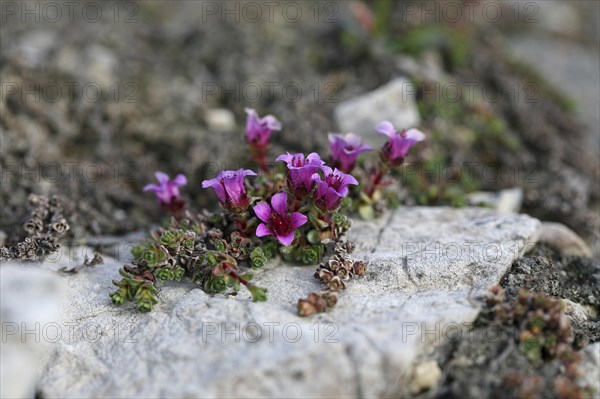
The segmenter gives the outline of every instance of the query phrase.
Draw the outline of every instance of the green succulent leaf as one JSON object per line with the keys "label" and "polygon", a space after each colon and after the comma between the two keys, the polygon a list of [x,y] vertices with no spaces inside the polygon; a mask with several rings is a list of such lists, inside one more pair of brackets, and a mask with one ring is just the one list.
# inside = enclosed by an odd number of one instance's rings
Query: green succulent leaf
{"label": "green succulent leaf", "polygon": [[185,274],[185,269],[181,267],[177,267],[174,271],[174,279],[178,281],[182,279]]}
{"label": "green succulent leaf", "polygon": [[251,266],[256,269],[257,268],[262,268],[267,263],[268,259],[263,250],[262,247],[256,247],[250,254]]}
{"label": "green succulent leaf", "polygon": [[302,263],[307,264],[305,265],[315,264],[319,262],[321,257],[322,251],[322,247],[319,245],[312,246],[307,246],[302,249]]}
{"label": "green succulent leaf", "polygon": [[126,288],[122,287],[115,291],[109,295],[111,299],[114,304],[119,305],[124,303],[128,296]]}
{"label": "green succulent leaf", "polygon": [[160,243],[168,247],[172,247],[176,245],[179,239],[179,234],[172,230],[165,230],[160,237]]}
{"label": "green succulent leaf", "polygon": [[155,276],[162,281],[166,281],[175,279],[175,273],[173,269],[167,267],[163,267],[156,270],[154,273]]}
{"label": "green succulent leaf", "polygon": [[206,282],[204,286],[205,291],[211,293],[220,293],[226,290],[227,286],[227,285],[223,276],[211,276]]}
{"label": "green succulent leaf", "polygon": [[264,254],[268,259],[272,259],[276,254],[278,250],[278,245],[275,241],[270,241],[260,246]]}
{"label": "green succulent leaf", "polygon": [[267,290],[263,288],[256,286],[250,286],[248,288],[252,296],[252,300],[255,302],[263,302],[267,300]]}

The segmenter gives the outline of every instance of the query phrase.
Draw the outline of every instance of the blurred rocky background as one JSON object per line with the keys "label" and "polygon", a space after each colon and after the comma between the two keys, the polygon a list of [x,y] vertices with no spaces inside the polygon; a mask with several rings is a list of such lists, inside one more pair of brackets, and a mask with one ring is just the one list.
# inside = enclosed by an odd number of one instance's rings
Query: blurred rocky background
{"label": "blurred rocky background", "polygon": [[355,130],[374,144],[382,143],[369,126],[386,118],[403,127],[419,126],[429,137],[403,174],[403,203],[462,206],[473,203],[530,214],[542,220],[565,224],[598,252],[599,208],[598,29],[599,7],[596,1],[494,1],[458,2],[384,1],[294,2],[266,7],[259,3],[203,1],[81,2],[72,7],[59,2],[2,2],[0,77],[2,84],[0,108],[0,166],[2,170],[0,237],[3,245],[18,241],[25,235],[21,227],[28,216],[28,194],[58,194],[71,204],[70,237],[78,241],[94,235],[123,234],[156,223],[160,213],[152,195],[140,191],[156,170],[189,175],[186,197],[197,207],[212,206],[210,195],[202,192],[199,182],[224,167],[233,168],[245,163],[246,150],[243,142],[244,106],[278,116],[285,127],[276,137],[273,155],[284,150],[327,151],[326,132]]}

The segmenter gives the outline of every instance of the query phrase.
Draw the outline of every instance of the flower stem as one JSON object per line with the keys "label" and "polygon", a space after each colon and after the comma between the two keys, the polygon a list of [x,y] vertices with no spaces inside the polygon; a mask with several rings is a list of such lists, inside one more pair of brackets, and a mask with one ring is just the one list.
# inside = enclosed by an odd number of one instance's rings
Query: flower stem
{"label": "flower stem", "polygon": [[248,236],[247,232],[248,226],[247,219],[248,213],[246,210],[245,212],[233,214],[233,220],[238,230],[243,236]]}
{"label": "flower stem", "polygon": [[235,280],[247,287],[251,287],[254,285],[242,277],[233,270],[228,270],[228,272],[227,273]]}
{"label": "flower stem", "polygon": [[180,198],[173,198],[170,203],[161,202],[161,205],[164,210],[172,214],[172,215],[176,220],[180,220],[183,214],[185,206],[185,201]]}
{"label": "flower stem", "polygon": [[259,167],[262,172],[268,172],[268,168],[266,162],[266,156],[268,151],[268,147],[258,147],[250,145],[251,156],[251,160],[257,163]]}
{"label": "flower stem", "polygon": [[389,167],[384,162],[379,162],[378,168],[373,168],[371,172],[370,179],[370,184],[367,186],[366,193],[369,198],[372,198],[376,190],[380,187],[385,176],[389,172]]}

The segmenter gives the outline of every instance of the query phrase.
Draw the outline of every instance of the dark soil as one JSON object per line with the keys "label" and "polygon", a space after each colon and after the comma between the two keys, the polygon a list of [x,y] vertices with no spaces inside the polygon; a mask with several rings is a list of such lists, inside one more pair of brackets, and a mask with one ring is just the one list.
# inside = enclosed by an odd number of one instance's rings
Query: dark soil
{"label": "dark soil", "polygon": [[[515,297],[520,289],[525,289],[535,292],[540,292],[553,297],[566,299],[584,305],[588,305],[600,311],[600,260],[580,257],[561,257],[549,248],[541,247],[533,254],[520,259],[513,264],[511,269],[501,282],[509,297]],[[600,342],[600,317],[593,320],[581,321],[573,320],[573,327],[577,341],[588,342]]]}
{"label": "dark soil", "polygon": [[484,398],[502,399],[523,398],[544,398],[548,399],[560,397],[554,384],[558,377],[564,374],[562,362],[558,360],[532,365],[528,358],[520,351],[515,341],[514,330],[500,328],[496,326],[486,326],[476,330],[473,335],[473,339],[461,341],[456,347],[449,362],[442,367],[446,372],[446,384],[440,391],[439,398],[471,398],[475,399]]}
{"label": "dark soil", "polygon": [[[519,346],[522,331],[517,327],[495,319],[493,305],[489,304],[480,314],[471,333],[446,342],[436,352],[437,360],[444,373],[443,382],[434,397],[439,398],[559,398],[586,397],[590,392],[576,385],[578,357],[577,350],[589,342],[600,341],[600,318],[583,321],[571,320],[573,353],[567,361],[556,358],[543,361],[531,361]],[[501,282],[507,302],[514,301],[522,290],[541,293],[549,297],[564,298],[581,304],[592,305],[597,311],[600,306],[600,262],[578,257],[562,258],[544,247],[537,249],[531,254],[516,261]]]}
{"label": "dark soil", "polygon": [[555,297],[568,299],[578,303],[600,307],[600,260],[578,257],[564,257],[545,247],[541,247],[533,254],[518,260],[512,265],[511,269],[500,283],[506,290],[509,296],[515,296],[521,288],[537,292],[542,292],[547,295]]}

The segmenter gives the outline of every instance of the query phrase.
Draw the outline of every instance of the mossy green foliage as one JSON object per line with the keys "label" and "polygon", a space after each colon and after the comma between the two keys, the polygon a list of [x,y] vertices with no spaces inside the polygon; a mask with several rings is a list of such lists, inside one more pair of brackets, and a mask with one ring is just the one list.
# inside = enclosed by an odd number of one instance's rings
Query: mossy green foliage
{"label": "mossy green foliage", "polygon": [[456,25],[432,24],[423,24],[411,28],[399,35],[394,42],[394,49],[399,52],[417,57],[421,56],[426,50],[436,50],[441,53],[447,65],[451,70],[467,65],[471,53],[472,45],[472,37],[469,29],[457,29]]}
{"label": "mossy green foliage", "polygon": [[[428,144],[429,152],[427,159],[420,159],[419,167],[411,169],[409,164],[401,174],[402,182],[420,205],[450,205],[459,207],[467,204],[465,195],[481,188],[485,183],[484,170],[488,176],[496,176],[506,172],[512,166],[505,164],[502,154],[511,153],[520,150],[522,144],[519,138],[510,128],[502,117],[498,115],[480,99],[475,96],[469,97],[465,96],[455,101],[451,101],[443,96],[437,96],[433,99],[418,91],[417,99],[418,109],[425,123],[430,129]],[[476,157],[461,156],[475,151]],[[424,82],[415,82],[417,87],[423,87]],[[468,165],[463,159],[469,159]]]}
{"label": "mossy green foliage", "polygon": [[532,66],[514,58],[509,56],[505,56],[508,65],[511,70],[522,77],[523,81],[526,81],[528,85],[525,89],[529,88],[529,94],[534,95],[539,91],[542,94],[548,97],[565,111],[571,113],[577,109],[577,103],[575,99],[565,94],[559,90],[549,82]]}
{"label": "mossy green foliage", "polygon": [[226,239],[223,232],[229,222],[223,215],[208,214],[204,215],[195,215],[188,212],[180,219],[172,218],[169,224],[151,233],[149,241],[135,246],[132,250],[133,266],[124,266],[120,271],[122,279],[113,281],[118,290],[110,294],[113,303],[122,304],[128,301],[135,302],[140,311],[150,311],[158,302],[158,286],[162,283],[181,280],[185,278],[197,283],[208,293],[222,293],[228,290],[236,293],[243,284],[252,295],[254,301],[266,301],[266,291],[250,283],[252,273],[239,273],[243,267],[260,268],[277,253],[277,245],[271,242],[263,243],[243,237],[236,231],[231,232]]}

